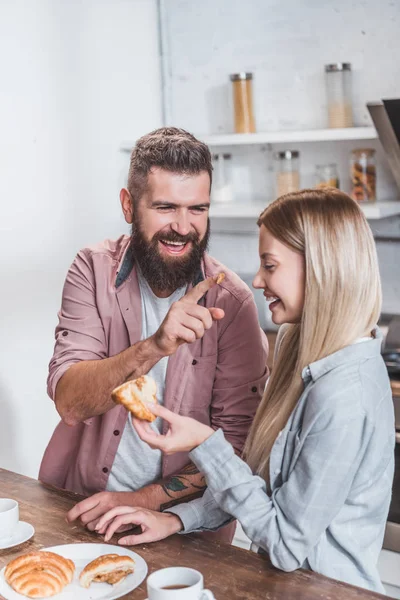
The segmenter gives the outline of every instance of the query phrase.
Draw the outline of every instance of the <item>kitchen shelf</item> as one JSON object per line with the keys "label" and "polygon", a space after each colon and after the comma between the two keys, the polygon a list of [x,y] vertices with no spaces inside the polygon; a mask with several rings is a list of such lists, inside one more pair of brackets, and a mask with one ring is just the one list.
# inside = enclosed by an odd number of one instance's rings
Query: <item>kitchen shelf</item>
{"label": "kitchen shelf", "polygon": [[[239,219],[252,219],[256,220],[260,214],[266,207],[267,203],[238,203],[221,204],[211,203],[210,214],[210,218]],[[400,201],[388,201],[386,202],[379,202],[362,205],[360,205],[367,219],[380,219],[389,217],[400,214]]]}
{"label": "kitchen shelf", "polygon": [[[322,129],[318,129],[295,131],[281,131],[247,134],[229,134],[196,136],[211,147],[272,144],[287,143],[320,142],[358,140],[368,140],[377,139],[377,133],[374,127],[351,127],[353,128]],[[124,142],[121,146],[121,151],[131,152],[135,142]]]}
{"label": "kitchen shelf", "polygon": [[400,214],[400,201],[391,201],[389,202],[379,202],[373,203],[366,205],[362,205],[363,211],[367,219],[380,219],[398,215]]}
{"label": "kitchen shelf", "polygon": [[296,131],[282,131],[248,134],[230,134],[203,136],[197,136],[211,147],[222,146],[237,146],[242,145],[292,143],[315,142],[343,141],[352,140],[368,140],[377,139],[377,133],[374,127],[351,127],[353,128],[323,129],[319,129]]}

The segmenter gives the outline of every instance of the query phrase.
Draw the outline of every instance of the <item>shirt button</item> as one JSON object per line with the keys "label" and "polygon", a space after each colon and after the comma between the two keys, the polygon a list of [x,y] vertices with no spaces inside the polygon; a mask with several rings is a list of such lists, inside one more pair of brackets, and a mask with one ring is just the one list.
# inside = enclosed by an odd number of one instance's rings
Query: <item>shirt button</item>
{"label": "shirt button", "polygon": [[118,436],[120,433],[120,431],[118,430],[114,430],[113,432],[114,436]]}
{"label": "shirt button", "polygon": [[63,337],[68,336],[68,331],[63,331],[62,334]]}
{"label": "shirt button", "polygon": [[251,390],[253,393],[257,392],[257,387],[255,386],[254,385],[251,389]]}
{"label": "shirt button", "polygon": [[197,364],[198,361],[195,359],[193,359],[192,364],[193,366]]}
{"label": "shirt button", "polygon": [[275,475],[279,475],[281,473],[281,469],[276,469],[274,472]]}
{"label": "shirt button", "polygon": [[107,467],[103,467],[102,471],[104,472],[102,473],[108,473],[109,469]]}

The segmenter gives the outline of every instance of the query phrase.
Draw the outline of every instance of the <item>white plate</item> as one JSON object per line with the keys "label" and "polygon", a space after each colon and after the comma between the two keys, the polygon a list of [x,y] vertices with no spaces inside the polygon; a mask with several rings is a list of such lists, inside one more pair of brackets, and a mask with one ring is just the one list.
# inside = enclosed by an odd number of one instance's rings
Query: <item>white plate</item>
{"label": "white plate", "polygon": [[[145,578],[148,570],[147,565],[143,558],[139,555],[124,547],[105,544],[90,544],[82,543],[80,544],[74,544],[62,545],[40,549],[57,553],[74,561],[76,568],[73,580],[71,584],[67,585],[61,593],[52,596],[52,600],[113,600],[122,596],[133,590],[140,585]],[[102,555],[112,553],[130,556],[135,562],[135,572],[127,576],[125,580],[119,584],[112,586],[106,583],[94,583],[87,589],[83,588],[79,583],[79,576],[81,571],[89,562]],[[26,597],[14,591],[6,582],[4,576],[5,566],[0,572],[0,594],[7,600],[26,600]]]}
{"label": "white plate", "polygon": [[13,534],[9,538],[0,540],[0,550],[10,548],[18,545],[28,540],[33,536],[35,531],[33,526],[28,523],[23,521],[19,521],[17,526]]}

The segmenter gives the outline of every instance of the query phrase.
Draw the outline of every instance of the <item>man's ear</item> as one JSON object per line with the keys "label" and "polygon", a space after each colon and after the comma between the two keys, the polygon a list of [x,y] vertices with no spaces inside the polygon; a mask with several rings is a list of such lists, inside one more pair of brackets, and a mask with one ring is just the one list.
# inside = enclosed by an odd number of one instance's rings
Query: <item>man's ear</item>
{"label": "man's ear", "polygon": [[121,205],[125,220],[128,224],[132,224],[133,220],[133,201],[130,193],[126,188],[122,188],[120,192],[120,199]]}

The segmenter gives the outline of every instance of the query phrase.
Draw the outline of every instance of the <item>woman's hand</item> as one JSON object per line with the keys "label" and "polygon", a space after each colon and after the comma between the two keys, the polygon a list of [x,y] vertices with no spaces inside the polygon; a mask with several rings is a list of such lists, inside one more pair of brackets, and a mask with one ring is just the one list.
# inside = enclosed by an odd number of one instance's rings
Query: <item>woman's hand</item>
{"label": "woman's hand", "polygon": [[126,506],[120,506],[110,510],[101,517],[95,529],[99,534],[105,534],[105,542],[109,541],[119,528],[129,525],[141,527],[142,533],[130,535],[123,537],[118,540],[118,544],[123,545],[136,545],[142,543],[154,542],[165,538],[183,529],[182,523],[178,517],[171,513],[161,513],[142,508],[134,508]]}
{"label": "woman's hand", "polygon": [[158,404],[146,403],[146,405],[153,414],[162,418],[167,421],[170,427],[166,435],[162,435],[152,429],[149,423],[132,417],[132,422],[140,438],[147,443],[152,448],[160,449],[167,455],[182,451],[190,451],[202,443],[211,436],[214,432],[212,428],[199,422],[194,419],[176,414],[163,407]]}

